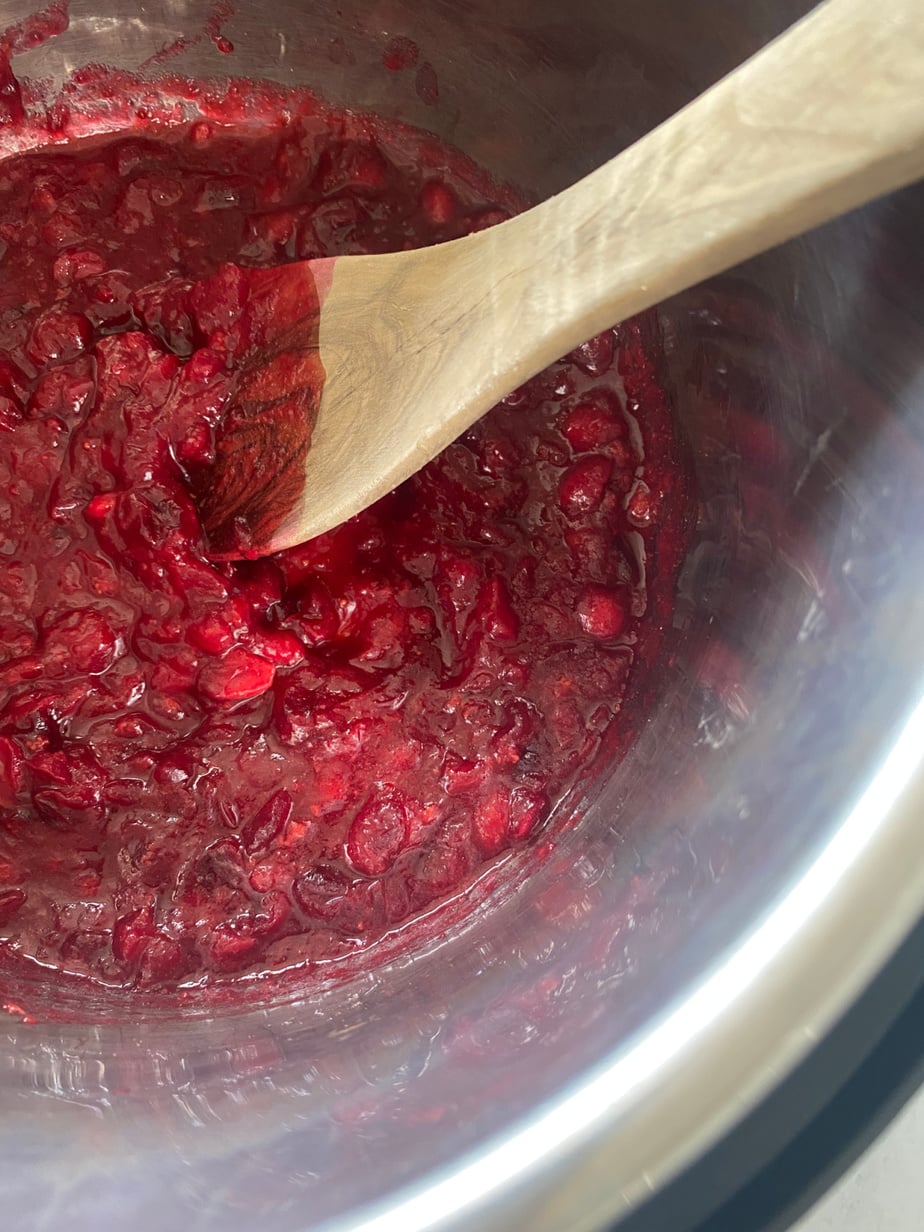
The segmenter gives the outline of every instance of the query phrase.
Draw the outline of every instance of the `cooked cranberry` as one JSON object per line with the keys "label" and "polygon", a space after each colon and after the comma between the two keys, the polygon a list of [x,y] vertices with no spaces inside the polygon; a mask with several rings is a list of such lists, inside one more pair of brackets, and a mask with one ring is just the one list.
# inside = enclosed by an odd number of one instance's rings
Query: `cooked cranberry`
{"label": "cooked cranberry", "polygon": [[635,527],[644,527],[650,525],[656,513],[657,505],[657,499],[655,495],[644,481],[639,480],[633,488],[627,500],[626,509],[628,519]]}
{"label": "cooked cranberry", "polygon": [[77,419],[89,408],[96,393],[96,386],[93,361],[89,356],[82,356],[70,364],[52,368],[39,377],[30,396],[27,409],[30,416],[43,416],[56,415],[68,420]]}
{"label": "cooked cranberry", "polygon": [[25,761],[21,750],[16,742],[7,736],[0,736],[0,806],[7,808],[15,807],[20,793],[23,789],[25,778]]}
{"label": "cooked cranberry", "polygon": [[612,463],[609,458],[601,456],[592,456],[576,463],[566,472],[559,486],[559,499],[562,510],[571,518],[576,518],[593,513],[599,509],[612,471]]}
{"label": "cooked cranberry", "polygon": [[279,837],[292,811],[292,798],[286,790],[280,790],[272,796],[250,821],[242,832],[241,838],[245,850],[251,854],[269,849]]}
{"label": "cooked cranberry", "polygon": [[218,971],[231,972],[238,970],[253,960],[261,945],[260,937],[254,934],[252,920],[245,918],[219,923],[210,934],[206,942],[207,950],[211,963]]}
{"label": "cooked cranberry", "polygon": [[508,220],[511,216],[509,212],[503,209],[492,208],[478,212],[471,216],[466,230],[471,233],[482,231]]}
{"label": "cooked cranberry", "polygon": [[168,937],[157,935],[147,941],[140,956],[139,979],[144,984],[177,984],[194,966],[191,956],[185,952],[180,943]]}
{"label": "cooked cranberry", "polygon": [[259,909],[254,916],[253,923],[254,931],[264,939],[269,940],[283,929],[291,914],[292,908],[288,898],[281,890],[269,888],[262,896]]}
{"label": "cooked cranberry", "polygon": [[477,809],[474,822],[474,833],[479,846],[486,854],[494,854],[507,844],[509,837],[510,811],[510,797],[505,791],[495,790],[490,793]]}
{"label": "cooked cranberry", "polygon": [[575,349],[570,357],[576,365],[592,376],[601,376],[612,366],[615,352],[615,345],[614,336],[612,330],[606,330]]}
{"label": "cooked cranberry", "polygon": [[121,917],[115,922],[112,932],[112,949],[116,958],[127,963],[136,963],[145,948],[156,934],[153,922],[153,915],[150,908],[138,908]]}
{"label": "cooked cranberry", "polygon": [[55,309],[46,312],[35,321],[26,354],[34,364],[41,367],[53,361],[73,359],[85,349],[91,339],[91,326],[84,316],[74,313],[62,312]]}
{"label": "cooked cranberry", "polygon": [[54,279],[60,286],[65,287],[93,275],[100,274],[106,269],[106,261],[100,254],[89,250],[71,249],[62,253],[54,262],[52,267]]}
{"label": "cooked cranberry", "polygon": [[384,189],[388,180],[388,164],[382,152],[374,144],[363,142],[350,142],[339,147],[332,145],[325,150],[319,162],[316,182],[320,192],[325,195],[343,191],[363,193],[377,193]]}
{"label": "cooked cranberry", "polygon": [[343,873],[328,867],[317,865],[298,876],[293,885],[293,895],[299,907],[308,919],[334,920],[337,916],[340,905],[349,894],[354,881]]}
{"label": "cooked cranberry", "polygon": [[60,247],[77,242],[82,238],[82,226],[80,218],[70,212],[58,211],[42,226],[41,232],[43,238],[50,247]]}
{"label": "cooked cranberry", "polygon": [[581,628],[587,633],[596,638],[609,639],[618,637],[627,625],[628,615],[624,605],[616,594],[599,585],[586,588],[579,598],[577,605],[577,614]]}
{"label": "cooked cranberry", "polygon": [[21,889],[6,889],[0,891],[0,927],[6,927],[14,918],[26,901],[26,894]]}
{"label": "cooked cranberry", "polygon": [[45,634],[44,653],[49,669],[92,675],[102,674],[111,666],[119,651],[119,639],[103,613],[92,609],[78,610],[56,618]]}
{"label": "cooked cranberry", "polygon": [[610,389],[593,389],[583,394],[567,411],[562,420],[561,427],[562,432],[575,452],[583,452],[602,449],[625,436],[626,426],[620,415],[619,403]]}
{"label": "cooked cranberry", "polygon": [[407,808],[393,791],[375,798],[362,808],[351,825],[347,842],[347,852],[351,862],[358,871],[369,876],[380,875],[388,869],[407,841]]}
{"label": "cooked cranberry", "polygon": [[200,676],[199,687],[208,698],[218,703],[232,703],[255,697],[265,692],[272,685],[275,674],[275,667],[262,657],[252,654],[241,648],[235,647],[228,651],[223,658],[207,663]]}
{"label": "cooked cranberry", "polygon": [[483,586],[473,613],[473,619],[478,626],[498,639],[510,641],[515,639],[519,631],[520,621],[513,607],[507,586],[501,578],[493,578]]}
{"label": "cooked cranberry", "polygon": [[[464,890],[476,872],[546,830],[551,807],[584,777],[627,688],[630,649],[644,636],[655,647],[683,543],[669,420],[637,325],[605,332],[525,384],[398,491],[332,533],[268,560],[220,564],[208,557],[195,501],[214,466],[243,355],[300,309],[293,303],[266,312],[267,267],[302,257],[407,249],[505,221],[522,203],[437,139],[321,106],[306,95],[231,85],[223,94],[190,82],[182,113],[151,111],[134,133],[5,158],[0,223],[8,313],[0,321],[0,878],[0,965],[32,961],[98,984],[185,996],[288,966],[322,969]],[[416,66],[421,97],[437,102],[436,75],[407,40],[393,39],[385,53],[396,68]],[[102,69],[84,80],[101,88],[101,117],[119,104]],[[648,574],[656,604],[639,580],[639,551],[659,562]],[[623,411],[628,400],[645,442],[644,462]],[[185,117],[194,98],[205,110],[191,127]]]}
{"label": "cooked cranberry", "polygon": [[420,204],[425,216],[430,224],[435,227],[445,227],[454,220],[457,210],[457,205],[451,189],[446,185],[438,181],[430,181],[422,188],[420,196]]}

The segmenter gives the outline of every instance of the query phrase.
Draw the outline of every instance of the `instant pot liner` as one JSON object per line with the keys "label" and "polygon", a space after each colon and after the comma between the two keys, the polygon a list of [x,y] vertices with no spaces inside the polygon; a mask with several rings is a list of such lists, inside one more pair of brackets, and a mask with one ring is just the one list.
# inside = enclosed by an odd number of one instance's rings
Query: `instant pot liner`
{"label": "instant pot liner", "polygon": [[[675,621],[660,669],[646,685],[650,709],[629,755],[594,787],[585,813],[520,889],[487,902],[429,948],[300,1001],[218,1018],[84,1023],[22,1022],[14,1012],[0,1038],[3,1202],[12,1226],[28,1229],[63,1220],[76,1229],[133,1221],[140,1229],[271,1230],[358,1226],[360,1210],[377,1211],[380,1227],[468,1226],[588,1229],[634,1204],[733,1121],[853,996],[910,925],[924,900],[922,874],[906,860],[837,917],[851,953],[816,933],[778,941],[797,985],[768,1012],[747,1015],[749,982],[710,1016],[685,1014],[707,979],[724,971],[846,825],[924,693],[924,604],[919,585],[924,517],[924,327],[918,306],[924,271],[919,226],[924,197],[914,188],[772,253],[661,308],[665,382],[694,460],[700,515],[680,582]],[[205,36],[169,61],[170,73],[307,83],[330,102],[364,107],[438,132],[497,175],[544,196],[585,172],[667,115],[810,7],[806,4],[709,0],[681,14],[673,3],[578,3],[565,15],[553,0],[416,4],[239,4],[220,30],[235,48],[225,55]],[[106,62],[131,71],[182,34],[201,32],[214,10],[192,2],[122,7],[73,3],[67,32],[15,60],[16,71],[58,85],[81,64]],[[393,34],[412,36],[439,83],[435,105],[417,92],[413,70],[385,71],[382,51]],[[871,821],[870,843],[892,814]],[[22,15],[0,4],[0,24]],[[815,955],[810,980],[799,959]]]}

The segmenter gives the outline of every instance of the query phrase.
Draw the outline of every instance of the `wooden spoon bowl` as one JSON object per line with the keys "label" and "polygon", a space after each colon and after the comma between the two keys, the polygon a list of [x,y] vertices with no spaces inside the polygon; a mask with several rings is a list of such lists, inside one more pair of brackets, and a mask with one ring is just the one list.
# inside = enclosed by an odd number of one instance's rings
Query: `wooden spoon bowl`
{"label": "wooden spoon bowl", "polygon": [[584,340],[605,328],[778,243],[924,175],[924,3],[920,0],[828,0],[793,28],[645,138],[564,192],[499,226],[443,245],[411,252],[317,260],[250,275],[251,348],[243,353],[238,391],[225,422],[216,465],[200,503],[206,535],[215,556],[257,556],[311,539],[357,513],[417,471],[511,390]]}

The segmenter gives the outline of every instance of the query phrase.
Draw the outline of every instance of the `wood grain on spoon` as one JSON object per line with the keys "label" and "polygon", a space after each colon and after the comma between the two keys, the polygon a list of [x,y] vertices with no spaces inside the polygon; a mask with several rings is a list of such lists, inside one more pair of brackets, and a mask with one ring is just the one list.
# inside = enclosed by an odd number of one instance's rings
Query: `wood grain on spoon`
{"label": "wood grain on spoon", "polygon": [[[301,354],[317,346],[314,393],[286,401],[286,365],[278,357],[292,343],[292,318],[278,322],[284,342],[274,348],[275,378],[258,382],[265,402],[309,406],[317,421],[310,450],[302,438],[303,479],[293,485],[291,451],[286,507],[267,518],[267,493],[274,491],[273,433],[265,453],[251,453],[252,498],[243,489],[240,451],[226,443],[224,453],[237,459],[232,484],[219,459],[212,480],[205,530],[218,555],[261,554],[306,541],[359,512],[419,469],[512,389],[598,331],[816,225],[924,175],[924,0],[827,0],[800,23],[659,128],[568,190],[496,228],[436,247],[398,254],[357,256],[295,264],[279,270],[281,302],[320,303],[320,317],[305,315]],[[232,408],[226,430],[247,430],[240,404]],[[246,384],[255,381],[252,360]]]}

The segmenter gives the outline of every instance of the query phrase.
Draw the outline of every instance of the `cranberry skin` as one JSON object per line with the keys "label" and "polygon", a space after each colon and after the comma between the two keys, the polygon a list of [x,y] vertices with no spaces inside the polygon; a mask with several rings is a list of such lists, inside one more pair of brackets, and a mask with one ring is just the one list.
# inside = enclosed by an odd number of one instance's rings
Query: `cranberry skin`
{"label": "cranberry skin", "polygon": [[315,866],[299,876],[293,886],[293,895],[300,910],[307,918],[325,921],[334,921],[338,916],[342,905],[354,885],[354,881],[343,873],[329,867]]}
{"label": "cranberry skin", "polygon": [[54,262],[52,269],[54,280],[60,287],[69,287],[78,282],[94,275],[102,274],[106,268],[105,258],[100,254],[91,250],[69,249],[62,253]]}
{"label": "cranberry skin", "polygon": [[30,417],[58,416],[67,421],[79,420],[91,407],[97,391],[92,356],[82,356],[70,364],[52,368],[39,377],[29,398],[27,412]]}
{"label": "cranberry skin", "polygon": [[352,877],[337,869],[325,864],[320,864],[303,873],[293,884],[293,899],[311,929],[322,928],[336,935],[354,937],[374,927],[376,916],[375,883],[363,878]]}
{"label": "cranberry skin", "polygon": [[86,317],[80,314],[50,310],[37,319],[33,327],[30,339],[26,349],[29,359],[39,368],[52,362],[74,359],[84,351],[92,339],[92,329]]}
{"label": "cranberry skin", "polygon": [[138,908],[119,918],[114,925],[112,933],[112,949],[116,958],[125,963],[133,964],[138,962],[145,948],[156,935],[156,930],[153,923],[153,915],[150,908]]}
{"label": "cranberry skin", "polygon": [[100,611],[87,610],[74,612],[57,620],[46,633],[44,648],[46,659],[70,674],[79,673],[93,676],[102,674],[113,664],[120,650],[119,638]]}
{"label": "cranberry skin", "polygon": [[29,381],[21,367],[14,360],[0,356],[0,393],[18,406],[22,406],[26,400]]}
{"label": "cranberry skin", "polygon": [[0,736],[0,807],[10,808],[15,807],[18,799],[26,785],[26,762],[18,743],[7,736]]}
{"label": "cranberry skin", "polygon": [[585,589],[578,600],[576,610],[581,629],[592,637],[600,639],[614,639],[619,637],[628,624],[628,613],[618,594],[602,586],[592,586]]}
{"label": "cranberry skin", "polygon": [[657,496],[644,481],[639,481],[635,484],[626,501],[626,511],[629,522],[634,526],[641,528],[649,526],[655,518],[658,512],[659,501]]}
{"label": "cranberry skin", "polygon": [[206,948],[211,962],[219,971],[228,973],[237,971],[249,964],[260,948],[261,940],[254,932],[252,922],[246,919],[219,923],[209,935]]}
{"label": "cranberry skin", "polygon": [[613,468],[612,460],[603,456],[595,455],[575,463],[564,475],[559,486],[559,504],[569,519],[576,519],[596,512],[602,503]]}
{"label": "cranberry skin", "polygon": [[502,849],[512,841],[524,839],[531,833],[548,807],[545,794],[526,787],[518,787],[509,792],[496,790],[489,792],[477,810],[475,820],[475,835],[478,845],[485,854],[491,855]]}
{"label": "cranberry skin", "polygon": [[408,815],[406,805],[393,791],[373,799],[358,813],[350,828],[346,849],[350,862],[357,871],[368,876],[378,876],[386,871],[406,845],[408,836]]}
{"label": "cranberry skin", "polygon": [[385,189],[389,178],[388,165],[380,150],[374,144],[355,142],[338,147],[330,146],[321,156],[315,181],[318,191],[326,196],[348,190],[360,194],[377,194]]}
{"label": "cranberry skin", "polygon": [[21,889],[6,889],[0,891],[0,928],[4,928],[11,923],[26,901],[26,895]]}
{"label": "cranberry skin", "polygon": [[190,970],[194,964],[193,959],[176,940],[158,935],[150,939],[145,946],[140,957],[139,982],[144,985],[152,985],[177,984]]}
{"label": "cranberry skin", "polygon": [[256,697],[266,692],[272,686],[275,676],[275,668],[272,663],[239,647],[233,647],[221,659],[206,664],[199,678],[199,687],[203,694],[213,702],[231,704]]}
{"label": "cranberry skin", "polygon": [[514,609],[506,583],[501,578],[492,578],[481,589],[473,614],[473,620],[475,625],[493,637],[502,641],[515,641],[520,631],[520,621]]}
{"label": "cranberry skin", "polygon": [[250,854],[265,851],[275,844],[292,812],[292,798],[287,791],[281,790],[272,796],[251,820],[242,832],[241,839],[245,850]]}
{"label": "cranberry skin", "polygon": [[271,888],[263,894],[259,907],[253,918],[253,929],[264,941],[279,934],[286,926],[292,913],[292,906],[286,894],[280,890]]}
{"label": "cranberry skin", "polygon": [[600,376],[612,366],[615,354],[615,340],[612,330],[606,330],[582,344],[571,353],[569,357],[577,366],[590,375],[595,376]]}
{"label": "cranberry skin", "polygon": [[455,220],[458,208],[454,195],[449,187],[437,181],[430,181],[422,188],[420,196],[420,206],[427,220],[432,226],[440,228],[448,226]]}
{"label": "cranberry skin", "polygon": [[490,767],[485,761],[463,758],[450,751],[445,758],[441,775],[441,785],[448,795],[468,797],[480,787],[490,772]]}
{"label": "cranberry skin", "polygon": [[561,422],[561,430],[572,449],[577,453],[602,450],[625,436],[625,425],[619,417],[619,409],[610,390],[593,390],[582,396],[566,413]]}

